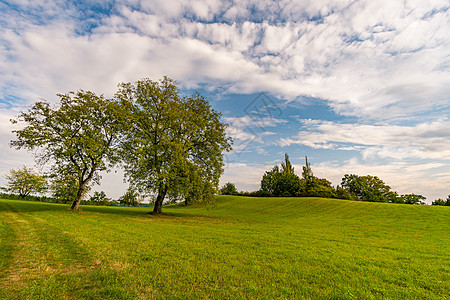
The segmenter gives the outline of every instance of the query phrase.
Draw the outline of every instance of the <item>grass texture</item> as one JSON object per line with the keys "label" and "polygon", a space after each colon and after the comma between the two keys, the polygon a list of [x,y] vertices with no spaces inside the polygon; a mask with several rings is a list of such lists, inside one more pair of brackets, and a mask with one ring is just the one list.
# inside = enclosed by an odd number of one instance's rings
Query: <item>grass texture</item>
{"label": "grass texture", "polygon": [[164,206],[162,216],[149,215],[150,208],[134,208],[82,206],[80,212],[69,211],[66,205],[0,199],[0,299],[303,299],[450,299],[450,207],[443,207],[385,204],[314,198],[254,198],[227,196],[218,196],[215,206]]}

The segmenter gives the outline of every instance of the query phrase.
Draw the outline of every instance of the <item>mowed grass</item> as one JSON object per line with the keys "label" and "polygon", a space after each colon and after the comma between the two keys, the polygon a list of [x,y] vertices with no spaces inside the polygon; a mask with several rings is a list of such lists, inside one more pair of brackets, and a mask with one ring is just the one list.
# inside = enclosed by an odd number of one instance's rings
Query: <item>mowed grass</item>
{"label": "mowed grass", "polygon": [[0,200],[0,299],[199,299],[286,299],[290,298],[355,299],[449,299],[450,289],[450,208],[372,203],[312,198],[255,198],[220,196],[214,206],[164,206],[162,216],[149,215],[150,208],[127,208],[83,206],[80,212],[70,212],[67,205]]}

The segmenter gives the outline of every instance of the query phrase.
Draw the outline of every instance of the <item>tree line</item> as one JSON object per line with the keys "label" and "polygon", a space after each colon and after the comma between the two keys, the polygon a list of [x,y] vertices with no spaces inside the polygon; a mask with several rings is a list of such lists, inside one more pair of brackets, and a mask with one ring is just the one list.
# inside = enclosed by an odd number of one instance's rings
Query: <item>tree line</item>
{"label": "tree line", "polygon": [[47,176],[57,197],[64,197],[72,202],[71,209],[77,209],[81,201],[93,184],[98,184],[101,178],[99,172],[108,171],[115,166],[123,167],[125,174],[125,180],[130,184],[130,191],[136,191],[144,195],[156,196],[153,213],[161,213],[162,202],[168,197],[188,202],[209,202],[217,191],[220,176],[223,172],[223,153],[231,150],[232,140],[224,133],[228,125],[220,120],[221,114],[213,109],[207,100],[198,92],[188,97],[181,94],[174,80],[165,77],[157,82],[145,78],[134,83],[120,83],[116,94],[110,99],[92,92],[81,90],[57,95],[60,101],[54,106],[44,100],[36,102],[28,111],[22,112],[12,122],[25,124],[24,129],[14,130],[17,138],[10,142],[11,148],[32,150],[37,164],[50,166]]}
{"label": "tree line", "polygon": [[[331,182],[326,179],[315,177],[306,156],[305,159],[305,164],[302,168],[301,177],[295,174],[294,168],[290,161],[288,154],[285,154],[285,161],[279,165],[275,165],[271,170],[265,172],[262,177],[259,190],[252,192],[238,192],[234,184],[229,182],[220,189],[220,193],[224,195],[234,195],[280,197],[318,197],[344,199],[353,200],[375,202],[400,203],[407,204],[425,204],[426,197],[415,193],[400,195],[378,177],[369,175],[361,176],[353,174],[345,174],[340,185],[332,186]],[[432,202],[432,205],[441,205],[450,206],[450,194],[446,200],[438,199]]]}

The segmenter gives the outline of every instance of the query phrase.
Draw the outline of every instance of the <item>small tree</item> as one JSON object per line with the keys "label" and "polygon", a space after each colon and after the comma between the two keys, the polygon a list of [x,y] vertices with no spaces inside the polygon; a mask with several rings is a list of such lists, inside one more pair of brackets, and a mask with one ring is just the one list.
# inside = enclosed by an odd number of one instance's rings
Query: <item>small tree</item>
{"label": "small tree", "polygon": [[117,149],[124,117],[122,108],[118,103],[88,91],[81,90],[75,93],[58,94],[60,101],[58,106],[54,107],[49,103],[45,101],[36,102],[28,112],[22,112],[12,123],[23,122],[27,124],[23,129],[12,131],[18,136],[16,140],[11,141],[11,146],[20,149],[39,150],[34,152],[37,163],[43,165],[48,163],[52,165],[51,171],[54,176],[75,176],[77,185],[77,195],[72,204],[71,209],[77,209],[89,186],[94,182],[98,182],[100,178],[97,172],[111,168],[119,159]]}
{"label": "small tree", "polygon": [[402,200],[404,204],[422,205],[425,204],[424,200],[426,200],[426,197],[412,193],[413,194],[409,194],[401,195],[400,197]]}
{"label": "small tree", "polygon": [[432,205],[446,206],[450,206],[450,196],[449,194],[446,200],[444,200],[439,198],[432,202]]}
{"label": "small tree", "polygon": [[25,199],[29,195],[35,193],[40,193],[46,190],[47,186],[46,180],[44,176],[37,174],[39,173],[34,172],[32,168],[27,168],[24,166],[16,170],[12,168],[7,176],[6,174],[7,184],[7,190],[10,192],[19,194],[21,199]]}
{"label": "small tree", "polygon": [[235,186],[236,185],[230,182],[228,182],[219,190],[219,194],[224,195],[238,195],[238,192]]}
{"label": "small tree", "polygon": [[89,201],[93,203],[93,204],[100,205],[104,205],[108,203],[111,199],[106,197],[106,195],[104,191],[99,191],[101,192],[95,191],[93,195],[90,197]]}
{"label": "small tree", "polygon": [[141,200],[138,192],[131,188],[128,188],[124,195],[120,196],[119,199],[119,203],[124,205],[131,206],[138,206]]}
{"label": "small tree", "polygon": [[274,166],[272,170],[265,172],[261,181],[261,194],[269,196],[294,196],[298,195],[300,188],[301,183],[299,177],[295,174],[294,169],[291,163],[287,154],[285,154],[285,161],[281,165],[281,169],[278,165]]}

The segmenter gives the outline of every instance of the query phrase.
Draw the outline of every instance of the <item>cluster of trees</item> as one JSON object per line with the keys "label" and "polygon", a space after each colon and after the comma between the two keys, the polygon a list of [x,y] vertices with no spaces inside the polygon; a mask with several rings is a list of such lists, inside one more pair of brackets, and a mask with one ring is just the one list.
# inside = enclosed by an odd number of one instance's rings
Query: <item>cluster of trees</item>
{"label": "cluster of trees", "polygon": [[14,148],[33,150],[38,165],[50,165],[48,176],[52,184],[65,199],[72,202],[71,209],[77,209],[81,201],[91,186],[100,180],[99,171],[108,171],[114,166],[120,165],[124,168],[126,179],[133,190],[145,195],[156,195],[154,213],[160,213],[163,201],[168,196],[173,199],[182,199],[187,203],[192,202],[209,201],[217,191],[219,178],[223,171],[223,153],[230,150],[232,141],[225,134],[226,124],[220,121],[221,114],[214,110],[202,95],[195,93],[189,97],[182,96],[176,84],[172,79],[165,77],[159,81],[143,79],[134,83],[122,83],[112,100],[84,90],[57,95],[61,99],[55,107],[46,101],[38,101],[26,112],[22,112],[12,123],[25,122],[25,128],[13,131],[17,138],[9,143]]}
{"label": "cluster of trees", "polygon": [[314,177],[311,167],[306,158],[306,163],[302,171],[302,176],[301,178],[296,174],[287,154],[285,154],[285,162],[280,164],[281,166],[276,165],[269,171],[268,171],[262,176],[260,194],[263,196],[312,196],[332,198],[338,196],[330,181],[320,178]]}
{"label": "cluster of trees", "polygon": [[450,195],[448,195],[446,199],[447,200],[440,199],[442,198],[437,199],[432,202],[432,205],[445,206],[450,206]]}
{"label": "cluster of trees", "polygon": [[[361,176],[353,174],[345,174],[340,185],[333,187],[330,181],[314,176],[309,162],[307,158],[300,177],[296,174],[287,154],[285,154],[285,161],[280,165],[276,165],[270,170],[265,172],[261,181],[260,190],[250,193],[237,191],[235,185],[229,182],[220,189],[220,193],[224,195],[270,196],[283,197],[297,196],[320,197],[344,199],[374,202],[382,202],[412,204],[425,204],[426,197],[414,193],[401,195],[394,191],[379,178],[371,175]],[[450,194],[446,201],[439,199],[433,201],[432,205],[450,205]]]}

